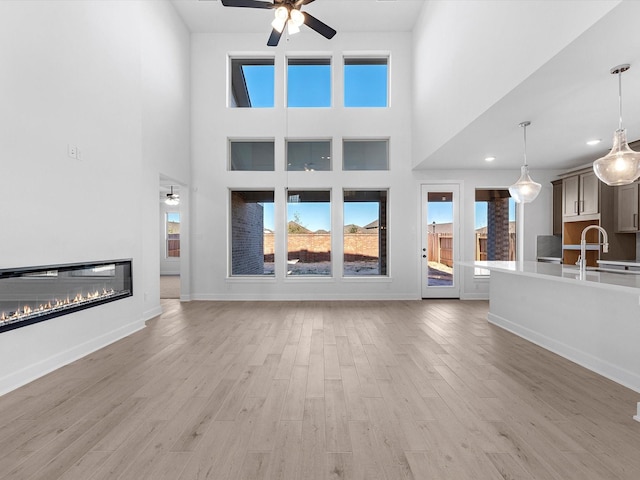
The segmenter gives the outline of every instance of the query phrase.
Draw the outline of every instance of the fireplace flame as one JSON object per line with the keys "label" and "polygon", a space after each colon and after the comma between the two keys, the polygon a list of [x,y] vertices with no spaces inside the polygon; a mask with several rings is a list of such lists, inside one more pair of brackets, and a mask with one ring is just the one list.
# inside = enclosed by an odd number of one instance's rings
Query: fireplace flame
{"label": "fireplace flame", "polygon": [[103,288],[102,291],[96,290],[85,294],[81,293],[76,294],[72,299],[69,295],[63,299],[54,299],[38,305],[39,306],[24,305],[18,308],[14,311],[4,312],[0,312],[0,325],[42,316],[57,311],[63,310],[80,305],[105,299],[118,294],[114,289]]}

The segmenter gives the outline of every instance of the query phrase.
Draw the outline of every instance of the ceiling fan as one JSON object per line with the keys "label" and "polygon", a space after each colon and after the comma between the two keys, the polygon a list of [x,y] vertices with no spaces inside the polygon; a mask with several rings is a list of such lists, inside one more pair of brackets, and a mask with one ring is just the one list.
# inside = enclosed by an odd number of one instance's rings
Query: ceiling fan
{"label": "ceiling fan", "polygon": [[273,0],[273,2],[269,2],[257,0],[220,0],[224,7],[239,7],[265,9],[275,9],[275,17],[272,23],[273,29],[267,43],[268,46],[277,46],[286,25],[290,35],[299,32],[299,28],[303,23],[329,40],[338,32],[310,14],[301,11],[302,6],[313,2],[315,0]]}

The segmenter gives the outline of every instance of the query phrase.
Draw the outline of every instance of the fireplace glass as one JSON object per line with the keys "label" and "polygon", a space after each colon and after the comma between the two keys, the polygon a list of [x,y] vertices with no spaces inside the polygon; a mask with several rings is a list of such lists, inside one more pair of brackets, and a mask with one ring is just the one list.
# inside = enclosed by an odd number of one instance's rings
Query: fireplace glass
{"label": "fireplace glass", "polygon": [[8,269],[0,269],[0,332],[17,328],[127,297],[132,296],[132,260],[128,259],[107,261]]}

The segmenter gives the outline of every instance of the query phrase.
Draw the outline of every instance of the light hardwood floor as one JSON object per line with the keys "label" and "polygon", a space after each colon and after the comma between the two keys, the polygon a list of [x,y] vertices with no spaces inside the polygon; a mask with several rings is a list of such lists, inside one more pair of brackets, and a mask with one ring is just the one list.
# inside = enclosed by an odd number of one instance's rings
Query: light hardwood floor
{"label": "light hardwood floor", "polygon": [[148,328],[0,398],[0,478],[15,480],[38,479],[96,480],[291,479],[311,480],[348,479],[438,479],[599,480],[640,478],[640,424],[631,420],[639,395],[486,323],[487,302],[437,301],[392,302],[187,302],[163,301],[164,314],[148,323]]}

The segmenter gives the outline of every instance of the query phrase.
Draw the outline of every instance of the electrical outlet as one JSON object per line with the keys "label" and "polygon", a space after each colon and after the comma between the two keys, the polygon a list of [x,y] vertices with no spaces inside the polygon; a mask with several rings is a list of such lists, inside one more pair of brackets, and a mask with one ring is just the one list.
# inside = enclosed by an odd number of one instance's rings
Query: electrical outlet
{"label": "electrical outlet", "polygon": [[68,145],[68,155],[69,157],[77,159],[78,157],[78,150],[77,146],[69,144]]}

